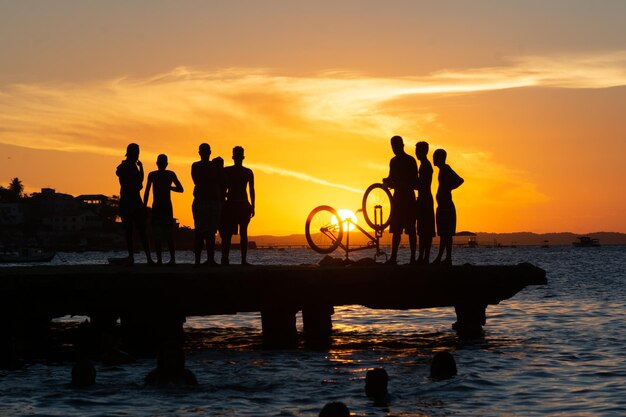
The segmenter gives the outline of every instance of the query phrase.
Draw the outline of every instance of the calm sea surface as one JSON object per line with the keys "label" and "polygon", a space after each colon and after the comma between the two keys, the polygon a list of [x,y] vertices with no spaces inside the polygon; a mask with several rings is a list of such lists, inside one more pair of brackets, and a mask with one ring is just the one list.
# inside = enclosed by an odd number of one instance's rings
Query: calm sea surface
{"label": "calm sea surface", "polygon": [[[546,269],[549,285],[530,287],[497,306],[489,306],[483,339],[460,342],[450,325],[456,320],[453,307],[414,311],[375,311],[357,306],[336,309],[334,320],[335,344],[331,350],[261,350],[260,316],[256,314],[188,318],[187,366],[195,373],[201,385],[192,388],[174,387],[162,389],[143,386],[144,377],[155,365],[154,359],[145,358],[132,365],[108,367],[97,364],[97,386],[81,390],[68,387],[72,361],[47,364],[32,363],[17,371],[0,371],[0,415],[119,416],[316,416],[327,401],[344,401],[356,416],[529,416],[550,415],[573,416],[626,416],[626,246],[607,246],[596,248],[553,247],[549,248],[496,248],[456,249],[454,264],[511,264],[529,262]],[[322,257],[307,249],[250,251],[250,261],[257,264],[295,264],[316,262]],[[364,395],[364,379],[367,369],[384,366],[389,375],[390,403],[386,406],[377,406]],[[429,361],[435,351],[451,350],[457,361],[459,376],[446,381],[429,380]],[[53,264],[104,263],[114,253],[59,253]],[[191,253],[180,252],[178,262],[191,262]],[[69,326],[76,318],[57,319],[57,326]]]}

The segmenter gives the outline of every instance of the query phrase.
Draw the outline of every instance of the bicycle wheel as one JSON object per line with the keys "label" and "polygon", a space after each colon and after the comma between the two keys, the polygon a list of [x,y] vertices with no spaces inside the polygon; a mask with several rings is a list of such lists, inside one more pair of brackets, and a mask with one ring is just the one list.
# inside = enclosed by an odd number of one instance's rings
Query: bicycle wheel
{"label": "bicycle wheel", "polygon": [[388,187],[380,183],[376,183],[369,186],[365,191],[362,202],[362,210],[365,221],[371,228],[377,231],[382,231],[389,225],[390,219],[392,195]]}
{"label": "bicycle wheel", "polygon": [[333,252],[340,245],[343,235],[343,227],[342,222],[336,210],[329,206],[319,206],[311,211],[306,221],[305,230],[306,239],[310,247],[318,253],[327,254]]}

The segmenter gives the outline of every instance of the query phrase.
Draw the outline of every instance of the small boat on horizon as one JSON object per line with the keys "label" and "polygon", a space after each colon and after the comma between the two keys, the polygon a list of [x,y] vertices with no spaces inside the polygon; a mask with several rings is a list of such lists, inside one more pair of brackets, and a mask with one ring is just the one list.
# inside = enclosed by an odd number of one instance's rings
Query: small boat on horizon
{"label": "small boat on horizon", "polygon": [[572,244],[576,247],[597,247],[601,246],[599,242],[599,239],[595,238],[592,238],[588,236],[580,236],[582,237],[578,237],[578,241],[574,241]]}

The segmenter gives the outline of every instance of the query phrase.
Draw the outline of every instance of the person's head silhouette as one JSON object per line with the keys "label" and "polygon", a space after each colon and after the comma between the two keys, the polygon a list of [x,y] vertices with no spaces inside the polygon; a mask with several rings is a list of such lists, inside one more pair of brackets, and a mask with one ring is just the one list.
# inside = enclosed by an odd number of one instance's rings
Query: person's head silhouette
{"label": "person's head silhouette", "polygon": [[419,141],[416,145],[415,149],[416,157],[421,160],[425,159],[427,155],[429,150],[429,146],[427,142],[423,141]]}
{"label": "person's head silhouette", "polygon": [[135,143],[131,143],[127,145],[126,156],[128,160],[134,162],[138,160],[140,151],[139,150],[139,145]]}
{"label": "person's head silhouette", "polygon": [[391,138],[391,146],[393,151],[395,155],[398,155],[404,152],[404,145],[402,137],[396,135]]}
{"label": "person's head silhouette", "polygon": [[322,409],[319,414],[319,417],[350,417],[350,412],[347,406],[342,402],[328,402]]}
{"label": "person's head silhouette", "polygon": [[157,162],[156,163],[159,170],[165,170],[168,165],[168,159],[167,155],[163,154],[159,154],[157,158]]}
{"label": "person's head silhouette", "polygon": [[446,161],[447,155],[446,151],[442,149],[437,149],[433,154],[433,162],[435,166],[440,167],[444,165]]}
{"label": "person's head silhouette", "polygon": [[233,155],[232,157],[235,162],[236,163],[240,163],[245,159],[244,152],[244,148],[240,146],[235,146],[233,149]]}
{"label": "person's head silhouette", "polygon": [[202,160],[203,159],[204,160],[209,158],[211,154],[211,149],[210,145],[206,143],[203,143],[199,145],[199,154]]}
{"label": "person's head silhouette", "polygon": [[432,359],[430,377],[434,379],[446,379],[451,377],[457,374],[457,369],[454,357],[447,351],[442,351],[436,353]]}
{"label": "person's head silhouette", "polygon": [[385,397],[388,393],[387,389],[388,383],[388,375],[384,368],[375,368],[367,371],[365,381],[365,391],[367,396],[379,400]]}

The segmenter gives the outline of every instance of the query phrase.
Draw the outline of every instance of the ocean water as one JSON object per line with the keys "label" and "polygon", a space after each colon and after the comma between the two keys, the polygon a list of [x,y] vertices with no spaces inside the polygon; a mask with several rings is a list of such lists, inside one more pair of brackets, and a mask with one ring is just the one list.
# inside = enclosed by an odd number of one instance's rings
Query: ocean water
{"label": "ocean water", "polygon": [[[22,370],[0,371],[0,416],[316,416],[327,401],[344,401],[355,416],[621,416],[626,414],[626,246],[606,246],[595,248],[554,247],[454,249],[454,264],[515,264],[528,261],[547,270],[548,285],[528,287],[509,300],[488,308],[484,338],[460,341],[451,327],[456,318],[452,307],[414,311],[372,310],[357,306],[337,308],[334,317],[334,346],[329,349],[261,350],[260,314],[187,318],[186,329],[187,367],[193,371],[201,384],[196,387],[151,388],[143,385],[144,376],[155,366],[155,358],[140,358],[132,365],[108,367],[96,362],[97,386],[81,390],[69,387],[72,361],[29,363]],[[321,256],[307,249],[249,251],[249,261],[258,264],[294,264],[318,262]],[[389,402],[384,405],[376,404],[364,395],[364,380],[367,369],[384,366],[389,375]],[[429,379],[429,365],[434,351],[450,350],[457,361],[458,375],[450,380],[436,381]],[[59,253],[53,264],[105,262],[113,253]],[[81,317],[55,319],[55,327],[71,326]],[[179,262],[191,262],[191,253],[177,254]]]}

